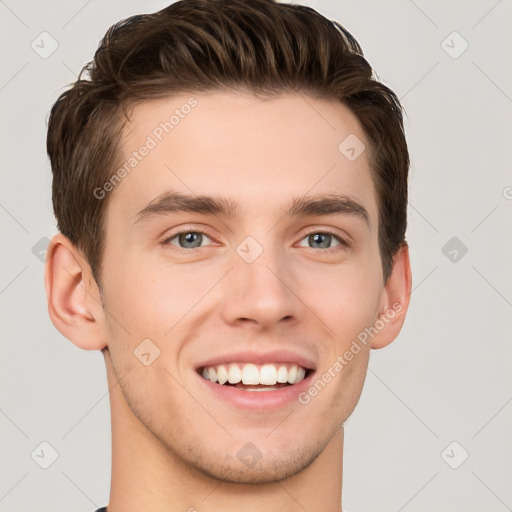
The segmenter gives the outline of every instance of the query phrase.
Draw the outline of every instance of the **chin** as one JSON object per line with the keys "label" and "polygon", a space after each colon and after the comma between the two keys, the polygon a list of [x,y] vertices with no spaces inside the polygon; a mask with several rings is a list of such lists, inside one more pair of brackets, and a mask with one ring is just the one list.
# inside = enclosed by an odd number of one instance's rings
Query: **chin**
{"label": "chin", "polygon": [[[258,439],[253,443],[248,440],[241,442],[236,442],[236,447],[223,447],[217,452],[209,447],[203,447],[197,444],[192,447],[188,446],[188,452],[180,457],[187,466],[216,480],[239,484],[269,484],[284,480],[304,470],[320,455],[325,447],[323,443],[318,442],[316,446],[302,447],[296,445],[291,449],[280,446],[257,449]],[[265,433],[259,444],[262,445],[269,433]]]}

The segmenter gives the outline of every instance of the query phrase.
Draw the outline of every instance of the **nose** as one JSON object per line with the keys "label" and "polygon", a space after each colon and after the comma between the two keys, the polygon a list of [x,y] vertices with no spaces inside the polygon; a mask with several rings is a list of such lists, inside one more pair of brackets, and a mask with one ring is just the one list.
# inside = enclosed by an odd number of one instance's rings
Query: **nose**
{"label": "nose", "polygon": [[233,255],[235,266],[224,281],[224,295],[225,299],[222,305],[221,313],[225,322],[232,326],[247,324],[261,331],[271,329],[279,324],[292,323],[297,321],[303,313],[304,306],[295,291],[298,287],[298,279],[286,263],[283,251],[266,249],[256,260],[249,263],[237,254]]}

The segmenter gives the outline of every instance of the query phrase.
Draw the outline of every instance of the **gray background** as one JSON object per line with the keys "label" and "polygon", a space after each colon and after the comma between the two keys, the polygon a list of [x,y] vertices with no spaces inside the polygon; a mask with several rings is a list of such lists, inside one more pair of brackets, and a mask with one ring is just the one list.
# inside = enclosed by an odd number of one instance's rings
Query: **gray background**
{"label": "gray background", "polygon": [[[512,511],[512,375],[511,369],[512,245],[512,177],[511,170],[512,74],[511,1],[333,1],[321,0],[304,2],[341,23],[359,40],[381,79],[399,94],[407,111],[406,128],[412,158],[408,239],[411,249],[414,289],[406,324],[398,339],[386,349],[373,352],[362,398],[345,428],[344,505],[350,512],[389,511]],[[45,121],[52,103],[93,54],[100,38],[112,23],[136,13],[154,11],[166,5],[166,1],[48,1],[0,0],[1,64],[0,68],[1,162],[0,213],[2,236],[2,264],[0,268],[0,308],[2,314],[0,424],[1,443],[0,512],[31,511],[90,511],[108,503],[110,479],[110,417],[105,370],[101,353],[80,350],[60,335],[48,319],[42,264],[37,254],[43,239],[56,231],[51,205],[51,172],[45,152]],[[39,466],[46,462],[31,453],[40,453],[45,440],[60,454],[47,470]],[[39,54],[52,48],[50,38],[38,35],[45,30],[59,43],[56,51],[45,59]],[[38,54],[30,45],[39,43]]]}

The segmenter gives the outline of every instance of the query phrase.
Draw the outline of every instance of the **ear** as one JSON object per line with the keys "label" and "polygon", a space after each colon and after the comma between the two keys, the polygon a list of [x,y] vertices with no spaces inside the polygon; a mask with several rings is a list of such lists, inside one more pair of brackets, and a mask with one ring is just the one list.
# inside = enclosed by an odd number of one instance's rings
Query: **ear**
{"label": "ear", "polygon": [[45,285],[50,318],[57,329],[67,338],[80,348],[88,350],[100,350],[107,345],[105,337],[105,315],[98,286],[94,279],[89,265],[69,239],[59,232],[52,237],[47,250],[45,266]]}
{"label": "ear", "polygon": [[398,335],[403,325],[410,300],[412,280],[410,264],[408,244],[403,241],[393,260],[393,265],[391,274],[383,290],[378,318],[375,323],[374,328],[378,332],[372,339],[370,344],[373,349],[383,348],[391,343]]}

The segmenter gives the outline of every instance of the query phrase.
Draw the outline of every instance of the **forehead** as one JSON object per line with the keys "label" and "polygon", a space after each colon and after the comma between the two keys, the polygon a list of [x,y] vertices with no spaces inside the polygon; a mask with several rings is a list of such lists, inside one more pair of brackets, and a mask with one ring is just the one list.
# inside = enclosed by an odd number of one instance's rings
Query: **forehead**
{"label": "forehead", "polygon": [[323,193],[348,195],[365,206],[371,217],[377,217],[376,203],[369,165],[369,150],[364,133],[356,117],[345,105],[333,100],[317,100],[302,94],[285,94],[271,98],[259,98],[251,94],[234,92],[210,92],[180,95],[145,102],[134,107],[124,130],[120,147],[120,162],[125,170],[110,199],[109,212],[118,211],[126,218],[132,219],[147,203],[168,190],[191,194],[227,197],[239,202],[241,214],[253,215],[254,209],[270,214],[272,207],[280,211],[287,198]]}

